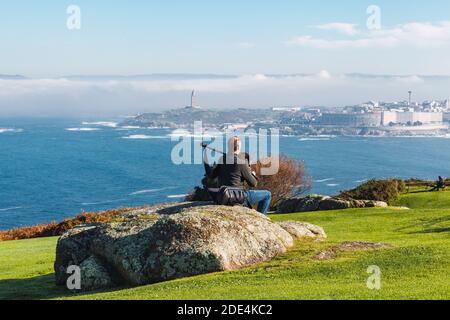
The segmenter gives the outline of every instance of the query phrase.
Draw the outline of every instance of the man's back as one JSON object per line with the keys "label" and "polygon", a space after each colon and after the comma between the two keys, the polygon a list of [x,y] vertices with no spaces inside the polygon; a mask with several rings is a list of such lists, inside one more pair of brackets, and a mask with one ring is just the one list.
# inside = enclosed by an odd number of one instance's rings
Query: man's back
{"label": "man's back", "polygon": [[211,170],[208,174],[211,178],[218,178],[219,186],[239,187],[243,187],[244,182],[246,182],[252,187],[256,187],[257,183],[257,179],[253,175],[251,171],[250,167],[244,155],[239,154],[230,159],[230,157],[225,157],[221,159],[221,163]]}

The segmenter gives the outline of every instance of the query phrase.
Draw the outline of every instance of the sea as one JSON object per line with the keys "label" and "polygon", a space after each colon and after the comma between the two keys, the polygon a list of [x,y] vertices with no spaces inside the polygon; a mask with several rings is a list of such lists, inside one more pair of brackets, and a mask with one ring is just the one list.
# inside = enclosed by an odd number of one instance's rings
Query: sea
{"label": "sea", "polygon": [[[178,142],[171,140],[171,130],[150,128],[122,127],[118,125],[118,119],[5,119],[0,119],[0,230],[8,229],[62,220],[84,212],[95,212],[118,207],[132,207],[163,202],[181,201],[195,186],[200,185],[204,172],[203,165],[175,165],[171,159],[172,150]],[[443,137],[400,137],[396,138],[380,137],[282,137],[280,139],[280,152],[298,160],[304,160],[307,173],[313,181],[311,193],[334,195],[340,191],[352,188],[372,178],[385,178],[389,177],[435,179],[440,176],[450,177],[450,139]]]}

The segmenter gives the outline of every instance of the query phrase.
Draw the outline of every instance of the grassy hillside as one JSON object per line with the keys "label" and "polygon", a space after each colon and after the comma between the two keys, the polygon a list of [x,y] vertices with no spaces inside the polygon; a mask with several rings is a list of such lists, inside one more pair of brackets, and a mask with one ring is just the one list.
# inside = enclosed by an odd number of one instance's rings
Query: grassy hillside
{"label": "grassy hillside", "polygon": [[[278,257],[272,261],[239,271],[205,275],[135,288],[126,288],[104,292],[76,295],[55,286],[52,272],[56,238],[4,242],[0,242],[0,299],[17,299],[22,298],[45,299],[51,298],[62,299],[450,299],[450,192],[420,193],[403,195],[397,205],[408,206],[413,210],[385,209],[362,209],[273,216],[274,220],[296,220],[310,222],[324,227],[330,238],[322,243],[299,243],[286,254]],[[321,250],[346,240],[381,242],[393,245],[393,248],[367,252],[341,252],[334,261],[316,261],[311,258]],[[368,275],[365,270],[372,265],[380,266],[382,273],[382,288],[378,291],[369,290],[366,286]]]}
{"label": "grassy hillside", "polygon": [[421,189],[418,189],[402,196],[396,203],[396,205],[401,206],[405,206],[414,209],[419,209],[423,208],[432,209],[450,209],[450,199],[449,192],[427,192]]}

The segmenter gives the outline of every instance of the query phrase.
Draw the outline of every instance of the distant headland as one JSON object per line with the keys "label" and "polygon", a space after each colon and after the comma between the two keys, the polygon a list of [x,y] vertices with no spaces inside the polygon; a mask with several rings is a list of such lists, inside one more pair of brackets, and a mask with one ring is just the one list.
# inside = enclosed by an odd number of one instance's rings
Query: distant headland
{"label": "distant headland", "polygon": [[331,108],[322,106],[261,108],[257,109],[242,108],[222,110],[211,108],[201,108],[194,105],[194,91],[191,96],[191,102],[189,106],[158,113],[145,113],[127,119],[121,124],[128,126],[182,129],[192,129],[195,121],[202,121],[204,126],[221,130],[246,129],[265,129],[278,128],[283,135],[316,136],[330,135],[337,136],[426,136],[445,136],[450,135],[449,125],[450,119],[450,100],[439,101],[435,100],[419,103],[410,101],[390,102],[378,102],[372,101],[353,106],[348,106],[341,108]]}

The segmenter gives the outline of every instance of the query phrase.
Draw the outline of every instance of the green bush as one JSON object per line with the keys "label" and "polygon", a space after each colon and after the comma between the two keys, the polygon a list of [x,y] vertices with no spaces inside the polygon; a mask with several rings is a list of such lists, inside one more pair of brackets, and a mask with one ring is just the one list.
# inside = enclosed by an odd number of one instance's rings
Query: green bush
{"label": "green bush", "polygon": [[364,200],[383,201],[388,203],[392,203],[393,201],[397,200],[401,193],[404,192],[406,187],[404,181],[397,179],[390,179],[388,180],[371,180],[361,185],[354,189],[347,191],[342,192],[338,197],[346,199]]}

